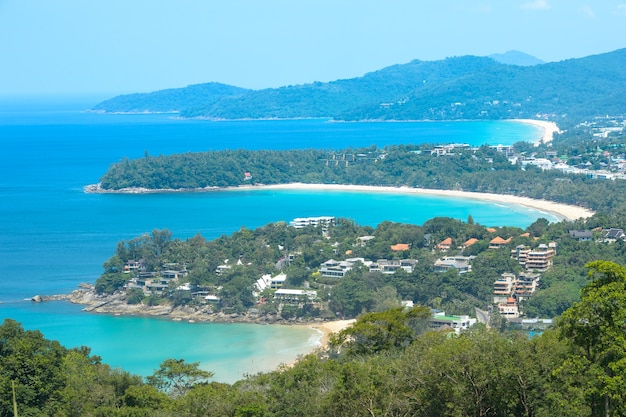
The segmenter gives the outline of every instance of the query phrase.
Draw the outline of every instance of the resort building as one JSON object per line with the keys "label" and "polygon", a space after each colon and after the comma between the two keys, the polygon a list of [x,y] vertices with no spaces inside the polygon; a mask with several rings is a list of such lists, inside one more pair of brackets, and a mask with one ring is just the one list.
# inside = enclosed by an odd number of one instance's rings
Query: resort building
{"label": "resort building", "polygon": [[555,254],[554,248],[549,247],[544,244],[540,244],[537,249],[528,252],[526,259],[525,268],[528,270],[543,272],[547,271],[552,265],[552,259]]}
{"label": "resort building", "polygon": [[271,284],[272,278],[270,274],[265,274],[255,282],[253,294],[258,297],[265,289],[270,288]]}
{"label": "resort building", "polygon": [[444,252],[446,252],[451,249],[451,247],[453,243],[452,239],[449,237],[448,237],[436,245],[436,248],[441,251]]}
{"label": "resort building", "polygon": [[609,228],[611,229],[606,229],[602,231],[602,235],[604,239],[605,242],[612,243],[618,240],[618,239],[625,240],[626,240],[626,235],[623,230],[624,229],[614,228]]}
{"label": "resort building", "polygon": [[497,304],[498,310],[501,316],[507,319],[514,318],[519,318],[519,312],[517,302],[513,297],[509,297],[506,302]]}
{"label": "resort building", "polygon": [[385,274],[393,274],[397,271],[401,269],[408,273],[412,273],[418,261],[413,259],[391,260],[381,259],[371,263],[369,270],[371,272],[381,272]]}
{"label": "resort building", "polygon": [[474,238],[469,238],[463,245],[463,249],[465,249],[473,245],[479,241],[478,239]]}
{"label": "resort building", "polygon": [[365,262],[364,258],[352,258],[351,260],[339,261],[331,259],[321,264],[319,270],[320,274],[325,277],[343,278],[352,268],[356,261],[360,261]]}
{"label": "resort building", "polygon": [[526,274],[521,274],[517,277],[513,291],[515,298],[519,301],[530,298],[539,287],[540,283],[540,274],[532,274],[528,273]]}
{"label": "resort building", "polygon": [[500,278],[495,281],[493,287],[493,303],[496,304],[502,303],[506,303],[507,299],[513,294],[514,285],[516,280],[516,276],[511,273],[503,273]]}
{"label": "resort building", "polygon": [[140,260],[129,260],[124,264],[123,271],[125,273],[136,272],[145,270],[144,260],[142,259]]}
{"label": "resort building", "polygon": [[276,276],[271,278],[270,283],[270,288],[273,289],[278,289],[282,287],[287,279],[287,278],[286,274],[280,274]]}
{"label": "resort building", "polygon": [[392,251],[397,252],[410,250],[410,244],[407,244],[400,243],[393,245],[390,247]]}
{"label": "resort building", "polygon": [[503,273],[500,278],[495,281],[493,287],[493,303],[495,304],[506,303],[509,298],[513,296],[516,301],[521,301],[530,298],[536,291],[539,287],[540,283],[540,274],[522,273],[517,276],[511,273]]}
{"label": "resort building", "polygon": [[511,257],[517,260],[520,265],[524,266],[526,270],[532,271],[543,272],[547,271],[552,265],[552,259],[556,252],[556,243],[552,242],[549,245],[541,244],[535,249],[531,249],[524,246],[520,245],[511,251]]}
{"label": "resort building", "polygon": [[445,272],[451,269],[454,269],[458,271],[458,273],[465,273],[471,271],[471,267],[470,262],[474,257],[457,256],[451,257],[440,258],[435,262],[433,266],[434,272]]}
{"label": "resort building", "polygon": [[498,144],[500,145],[494,145],[490,146],[490,149],[494,149],[498,152],[503,153],[507,158],[513,156],[515,152],[514,151],[514,147],[511,145],[504,145]]}
{"label": "resort building", "polygon": [[593,234],[591,230],[570,230],[569,233],[570,237],[571,237],[579,241],[591,241],[593,238]]}
{"label": "resort building", "polygon": [[489,245],[489,249],[499,249],[507,245],[511,240],[511,238],[506,239],[506,240],[500,237],[501,236],[496,236],[495,238],[491,240]]}
{"label": "resort building", "polygon": [[289,289],[278,289],[274,294],[274,299],[287,302],[302,302],[311,301],[317,299],[317,292],[313,290]]}
{"label": "resort building", "polygon": [[459,316],[455,315],[446,315],[445,312],[434,312],[430,320],[429,325],[430,329],[441,330],[450,329],[459,334],[463,330],[467,330],[477,322],[477,319],[464,315]]}
{"label": "resort building", "polygon": [[319,227],[317,226],[327,227],[332,226],[336,218],[332,216],[322,216],[318,217],[294,218],[289,224],[297,229],[304,228],[308,226]]}
{"label": "resort building", "polygon": [[373,236],[361,236],[357,238],[357,242],[356,245],[361,247],[365,247],[369,241],[370,241],[376,237]]}
{"label": "resort building", "polygon": [[517,260],[520,265],[525,266],[528,254],[529,253],[531,252],[531,249],[523,245],[518,245],[515,249],[511,250],[511,257]]}

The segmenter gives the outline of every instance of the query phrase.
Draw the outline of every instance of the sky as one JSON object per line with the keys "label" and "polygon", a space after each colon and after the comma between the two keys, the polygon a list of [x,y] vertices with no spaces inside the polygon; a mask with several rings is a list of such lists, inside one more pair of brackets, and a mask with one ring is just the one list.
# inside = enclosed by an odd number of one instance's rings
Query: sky
{"label": "sky", "polygon": [[0,96],[39,95],[113,95],[181,87],[192,84],[215,82],[257,89],[357,77],[390,65],[406,63],[415,59],[429,61],[464,55],[484,56],[516,49],[549,62],[603,53],[626,47],[626,0],[264,0],[0,0]]}

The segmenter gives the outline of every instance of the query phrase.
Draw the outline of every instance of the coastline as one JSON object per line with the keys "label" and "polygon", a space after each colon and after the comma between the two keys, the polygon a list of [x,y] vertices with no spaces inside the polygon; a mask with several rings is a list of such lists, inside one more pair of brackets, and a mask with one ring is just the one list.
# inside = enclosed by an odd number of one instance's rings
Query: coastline
{"label": "coastline", "polygon": [[321,349],[326,349],[330,341],[331,336],[349,327],[356,322],[356,319],[350,319],[346,320],[339,320],[324,322],[320,324],[310,325],[306,325],[323,333],[319,341]]}
{"label": "coastline", "polygon": [[[278,325],[316,330],[320,336],[305,354],[311,353],[321,350],[325,350],[328,346],[332,335],[341,331],[352,325],[357,319],[349,319],[324,321],[318,318],[313,320],[293,319],[285,320],[274,315],[240,314],[213,313],[209,306],[199,307],[162,305],[150,306],[139,304],[130,305],[126,303],[126,296],[122,293],[117,293],[105,296],[97,295],[92,285],[83,283],[80,288],[69,294],[42,296],[37,295],[32,297],[31,302],[47,302],[62,301],[85,306],[82,311],[87,313],[118,316],[132,316],[154,318],[176,322],[203,323],[238,324]],[[299,358],[288,363],[288,367],[297,362]]]}
{"label": "coastline", "polygon": [[248,185],[233,187],[212,187],[192,189],[156,189],[132,188],[117,190],[104,190],[97,184],[88,185],[84,187],[84,192],[89,193],[132,194],[167,193],[198,192],[233,191],[270,190],[337,191],[347,191],[351,192],[409,194],[428,196],[437,196],[464,199],[471,199],[506,204],[518,205],[550,213],[561,219],[573,221],[578,219],[591,217],[595,212],[587,208],[550,201],[511,195],[451,190],[445,190],[407,187],[377,186],[341,184],[320,184],[288,183],[286,184],[260,185]]}
{"label": "coastline", "polygon": [[349,191],[354,192],[408,194],[416,195],[450,197],[450,198],[469,199],[522,206],[553,214],[560,218],[567,220],[574,220],[591,217],[594,213],[593,211],[582,207],[549,201],[510,195],[450,190],[443,190],[420,188],[353,185],[290,183],[284,184],[253,186],[246,186],[227,188],[223,190],[232,191],[255,190],[304,190],[327,191]]}
{"label": "coastline", "polygon": [[539,140],[535,142],[535,146],[539,146],[542,142],[545,144],[551,142],[555,133],[561,133],[561,131],[556,123],[548,121],[532,119],[507,119],[507,121],[532,125],[543,129],[543,135]]}

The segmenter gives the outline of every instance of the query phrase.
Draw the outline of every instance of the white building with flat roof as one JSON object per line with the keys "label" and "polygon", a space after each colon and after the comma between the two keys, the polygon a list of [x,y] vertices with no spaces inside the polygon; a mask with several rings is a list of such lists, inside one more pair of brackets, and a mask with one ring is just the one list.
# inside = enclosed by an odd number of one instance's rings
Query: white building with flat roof
{"label": "white building with flat roof", "polygon": [[297,228],[304,228],[308,226],[312,226],[317,227],[321,225],[327,227],[333,224],[336,218],[332,216],[322,216],[318,217],[295,218],[290,222],[290,226]]}

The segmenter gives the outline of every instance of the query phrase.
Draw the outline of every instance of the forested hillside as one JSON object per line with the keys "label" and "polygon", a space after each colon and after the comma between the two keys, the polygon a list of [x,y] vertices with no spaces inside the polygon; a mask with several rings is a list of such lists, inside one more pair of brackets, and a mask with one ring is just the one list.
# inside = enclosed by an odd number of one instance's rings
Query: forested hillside
{"label": "forested hillside", "polygon": [[600,181],[581,175],[571,175],[556,171],[544,171],[532,166],[524,168],[511,164],[503,154],[487,147],[474,150],[460,148],[441,158],[431,154],[428,146],[398,145],[384,148],[347,149],[336,151],[313,150],[263,151],[231,150],[182,154],[126,160],[113,164],[101,179],[101,187],[105,190],[118,190],[131,187],[141,187],[152,190],[167,189],[188,189],[263,184],[300,183],[344,184],[418,187],[518,195],[583,206],[598,211],[626,210],[626,183],[622,181]]}
{"label": "forested hillside", "polygon": [[425,120],[531,118],[541,114],[564,125],[598,115],[624,114],[623,99],[626,95],[626,49],[583,58],[530,66],[507,65],[486,57],[463,56],[428,62],[416,60],[406,64],[395,65],[351,79],[314,83],[251,91],[220,85],[219,91],[214,91],[219,84],[209,84],[146,94],[122,96],[100,104],[95,109],[105,111],[179,111],[185,117],[203,117],[228,119],[265,118],[328,117],[343,120],[381,119],[386,120]]}
{"label": "forested hillside", "polygon": [[447,332],[425,331],[424,321],[428,313],[420,306],[409,310],[395,309],[364,315],[351,327],[333,338],[328,350],[306,356],[293,366],[249,377],[232,385],[210,382],[210,372],[200,370],[197,363],[188,363],[181,359],[166,360],[145,380],[104,365],[85,348],[69,350],[35,332],[25,331],[15,321],[5,320],[0,329],[0,416],[12,417],[14,408],[20,416],[343,416],[401,415],[440,416],[617,416],[626,414],[626,399],[623,381],[625,355],[623,322],[626,318],[626,268],[613,263],[598,261],[588,264],[591,280],[583,291],[581,301],[565,312],[554,329],[534,338],[489,330],[480,326],[456,336]]}
{"label": "forested hillside", "polygon": [[178,113],[189,107],[202,108],[209,106],[226,97],[231,97],[246,94],[250,90],[218,83],[207,83],[203,84],[191,85],[184,88],[178,88],[162,90],[150,93],[138,93],[118,96],[100,103],[93,108],[94,111],[130,113],[157,112],[172,113]]}
{"label": "forested hillside", "polygon": [[[624,228],[623,217],[596,215],[586,220],[552,223],[540,218],[524,230],[516,227],[488,228],[469,219],[465,222],[449,218],[434,218],[420,225],[384,222],[375,227],[361,226],[348,219],[335,219],[333,226],[296,228],[283,222],[270,224],[254,230],[246,229],[209,241],[198,235],[188,239],[174,239],[170,230],[154,230],[131,240],[119,242],[112,257],[104,263],[104,271],[94,287],[99,294],[125,293],[121,300],[126,304],[165,305],[187,305],[196,309],[195,320],[209,320],[207,315],[219,312],[245,314],[275,319],[353,318],[364,312],[385,310],[407,300],[452,314],[473,315],[476,307],[487,311],[493,304],[494,284],[504,273],[521,274],[525,269],[515,257],[516,248],[536,248],[542,245],[554,245],[556,250],[549,267],[541,272],[540,287],[534,295],[520,300],[520,310],[528,317],[556,317],[578,300],[580,289],[586,284],[584,264],[595,259],[603,259],[626,264],[625,244],[621,238],[613,244],[602,237],[601,229]],[[318,295],[292,303],[274,297],[277,287],[254,288],[260,277],[286,275],[281,288],[314,290]],[[472,266],[467,270],[436,267],[444,259],[457,259]],[[382,264],[387,261],[405,262],[411,267],[385,272],[371,263]],[[327,261],[337,264],[347,261],[345,273],[328,275],[323,272]],[[570,230],[596,230],[593,238],[582,242],[571,236]],[[148,282],[162,283],[161,274],[171,268],[179,269],[177,278],[156,287]],[[506,239],[506,243],[496,250],[489,243],[498,238]],[[215,295],[208,310],[202,294]],[[438,243],[450,239],[450,247],[442,248]],[[399,242],[407,246],[401,250],[393,250]]]}

